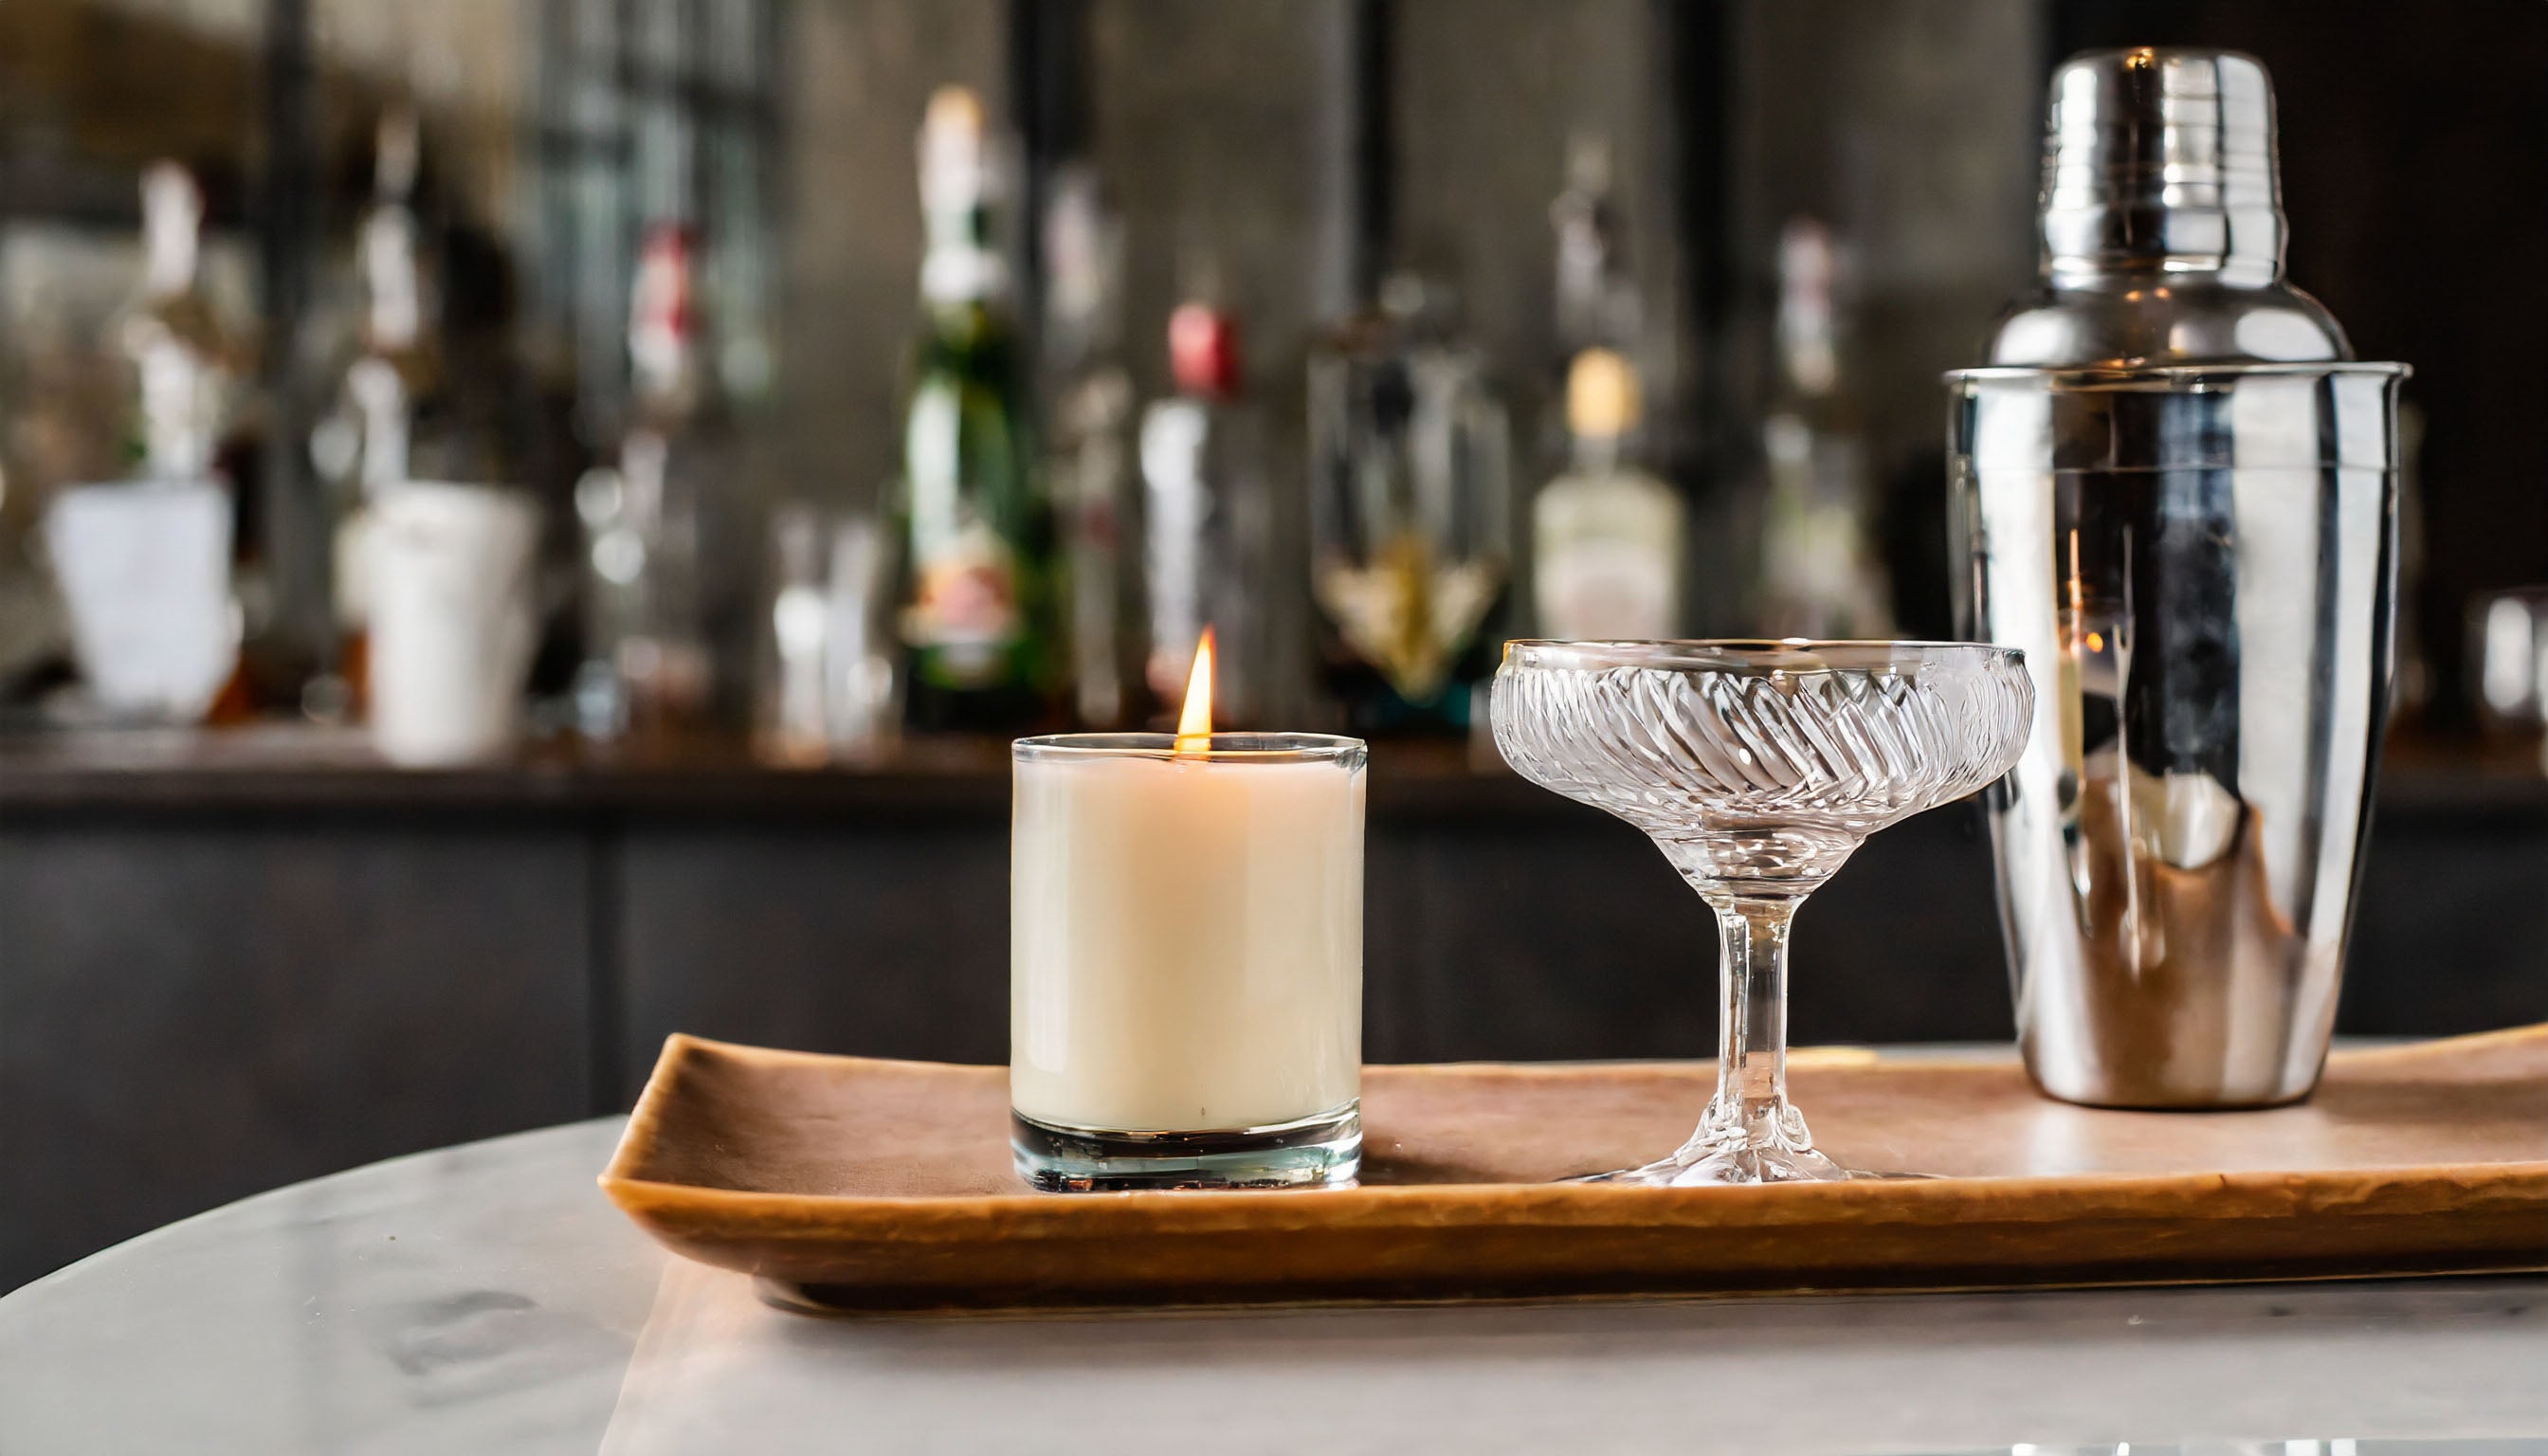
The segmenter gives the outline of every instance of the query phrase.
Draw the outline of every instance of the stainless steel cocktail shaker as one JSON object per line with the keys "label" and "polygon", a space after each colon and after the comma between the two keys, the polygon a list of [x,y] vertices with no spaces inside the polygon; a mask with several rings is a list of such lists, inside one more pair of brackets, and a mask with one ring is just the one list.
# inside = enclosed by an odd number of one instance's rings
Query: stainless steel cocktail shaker
{"label": "stainless steel cocktail shaker", "polygon": [[1969,565],[1964,635],[2026,649],[2039,716],[2027,757],[1990,799],[1999,887],[2025,1060],[2039,1087],[2067,1101],[2127,1107],[2233,1107],[2292,1101],[2315,1086],[2330,1035],[2390,680],[2396,541],[2396,391],[2405,366],[2351,362],[2343,333],[2316,301],[2285,283],[2271,90],[2260,64],[2219,50],[2131,49],[2074,56],[2052,79],[2043,204],[2043,287],[1999,324],[1986,366],[1951,374],[1952,500]]}

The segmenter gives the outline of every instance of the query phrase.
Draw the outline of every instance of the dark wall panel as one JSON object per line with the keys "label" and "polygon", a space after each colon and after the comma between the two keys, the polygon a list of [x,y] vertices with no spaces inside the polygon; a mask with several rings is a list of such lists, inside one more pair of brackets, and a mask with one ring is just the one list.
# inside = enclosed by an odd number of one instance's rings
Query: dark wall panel
{"label": "dark wall panel", "polygon": [[2496,817],[2455,824],[2446,818],[2413,827],[2376,827],[2358,900],[2347,981],[2338,1012],[2339,1033],[2384,1036],[2453,1035],[2548,1021],[2548,840],[2526,819]]}
{"label": "dark wall panel", "polygon": [[674,821],[632,824],[623,841],[615,938],[625,985],[625,1091],[632,1098],[672,1031],[800,1049],[977,1062],[1005,1061],[1008,976],[1007,844],[998,827],[894,825],[856,830],[805,826]]}
{"label": "dark wall panel", "polygon": [[[1009,951],[1008,854],[1003,826],[789,825],[703,820],[643,822],[621,838],[610,938],[624,978],[621,1091],[633,1099],[667,1035],[675,1031],[800,1049],[973,1062],[1006,1061]],[[1424,837],[1385,824],[1370,835],[1366,885],[1366,1053],[1374,1061],[1423,1060],[1433,1041],[1410,975],[1431,933],[1421,892]]]}
{"label": "dark wall panel", "polygon": [[1421,898],[1421,838],[1403,827],[1387,823],[1367,826],[1364,946],[1364,1055],[1367,1062],[1405,1062],[1428,1059],[1426,1028],[1414,970],[1425,936]]}
{"label": "dark wall panel", "polygon": [[1420,849],[1419,902],[1423,929],[1413,975],[1417,991],[1417,1056],[1434,1059],[1686,1055],[1705,1047],[1712,1023],[1713,921],[1673,869],[1637,831],[1587,808],[1579,813],[1483,823],[1427,836]]}
{"label": "dark wall panel", "polygon": [[[1422,1059],[1688,1057],[1713,1054],[1717,947],[1713,916],[1642,834],[1587,809],[1428,836],[1420,852],[1421,932],[1412,974],[1418,996],[1409,1043]],[[1791,1033],[1798,1043],[1984,1040],[2011,1034],[2005,978],[1991,897],[1988,850],[1969,807],[1956,807],[1896,828],[1872,840],[1799,913],[1792,943]]]}
{"label": "dark wall panel", "polygon": [[269,818],[136,823],[15,815],[0,829],[0,1289],[146,1228],[266,1188],[392,1155],[572,1119],[588,1107],[588,959],[583,917],[587,854],[577,835],[500,825],[436,827]]}

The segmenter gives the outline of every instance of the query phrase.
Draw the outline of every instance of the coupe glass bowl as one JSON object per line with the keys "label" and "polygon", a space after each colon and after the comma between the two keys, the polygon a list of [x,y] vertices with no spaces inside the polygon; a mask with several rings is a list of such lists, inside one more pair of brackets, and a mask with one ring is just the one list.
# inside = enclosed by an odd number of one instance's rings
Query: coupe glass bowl
{"label": "coupe glass bowl", "polygon": [[2003,775],[2018,760],[2034,723],[2034,693],[2019,650],[1975,643],[1734,641],[1510,642],[1493,687],[1494,736],[1506,761],[1533,782],[1620,817],[1647,833],[1716,914],[1720,931],[1721,1049],[1717,1090],[1691,1139],[1664,1160],[1593,1180],[1671,1186],[1845,1178],[1852,1175],[1817,1150],[1784,1089],[1786,937],[1794,910],[1869,835],[1903,818],[1968,794]]}

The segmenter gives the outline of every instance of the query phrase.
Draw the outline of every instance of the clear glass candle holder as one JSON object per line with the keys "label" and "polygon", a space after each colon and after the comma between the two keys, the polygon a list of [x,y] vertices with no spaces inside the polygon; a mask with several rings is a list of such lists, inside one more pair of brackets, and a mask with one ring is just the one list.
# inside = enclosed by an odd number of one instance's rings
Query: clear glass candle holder
{"label": "clear glass candle holder", "polygon": [[1358,1171],[1365,744],[1322,734],[1121,734],[1031,737],[1013,745],[1011,1138],[1020,1177],[1046,1191],[1317,1186],[1352,1183]]}

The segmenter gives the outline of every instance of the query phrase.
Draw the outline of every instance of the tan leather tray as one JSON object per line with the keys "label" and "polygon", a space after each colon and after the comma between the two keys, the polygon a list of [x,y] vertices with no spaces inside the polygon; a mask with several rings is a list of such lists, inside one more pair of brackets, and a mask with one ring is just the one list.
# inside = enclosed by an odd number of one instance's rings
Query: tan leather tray
{"label": "tan leather tray", "polygon": [[2548,1027],[2335,1055],[2320,1091],[2306,1105],[2251,1113],[2132,1113],[2074,1108],[2038,1097],[2013,1062],[1891,1059],[1863,1052],[1799,1052],[1791,1083],[1823,1145],[1848,1165],[1946,1174],[1932,1179],[1670,1191],[1551,1182],[1659,1155],[1685,1136],[1710,1088],[1707,1064],[1371,1066],[1364,1075],[1365,1180],[1357,1190],[1035,1195],[1010,1173],[1004,1068],[809,1055],[672,1037],[600,1185],[623,1211],[676,1253],[761,1276],[826,1307],[895,1309],[2023,1287],[2548,1269]]}

